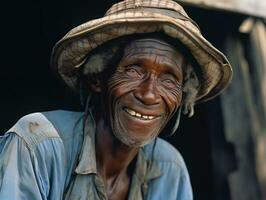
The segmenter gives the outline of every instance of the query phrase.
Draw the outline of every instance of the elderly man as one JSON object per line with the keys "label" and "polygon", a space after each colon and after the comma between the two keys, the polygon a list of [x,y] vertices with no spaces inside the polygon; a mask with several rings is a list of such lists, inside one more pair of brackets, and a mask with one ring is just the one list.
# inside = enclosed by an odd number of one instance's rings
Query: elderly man
{"label": "elderly man", "polygon": [[170,0],[126,0],[112,6],[103,18],[90,21],[73,29],[55,45],[51,59],[52,66],[69,87],[79,92],[84,108],[84,113],[65,111],[54,111],[30,114],[20,119],[0,140],[0,199],[54,199],[91,199],[95,200],[112,199],[118,200],[123,199],[170,199],[188,200],[192,199],[192,191],[186,167],[182,158],[175,148],[156,136],[160,134],[173,134],[178,127],[181,110],[189,116],[193,115],[195,103],[205,101],[219,94],[229,83],[232,73],[230,65],[224,55],[216,49],[202,36],[196,23],[191,20],[180,5]]}

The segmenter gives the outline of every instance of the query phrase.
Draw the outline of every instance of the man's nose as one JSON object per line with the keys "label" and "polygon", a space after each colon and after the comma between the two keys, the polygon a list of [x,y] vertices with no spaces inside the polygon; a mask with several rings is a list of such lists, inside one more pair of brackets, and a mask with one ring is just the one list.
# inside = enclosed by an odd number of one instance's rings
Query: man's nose
{"label": "man's nose", "polygon": [[144,104],[149,105],[153,105],[158,104],[160,100],[160,96],[157,87],[156,80],[151,78],[148,79],[142,82],[139,86],[134,92],[135,97]]}

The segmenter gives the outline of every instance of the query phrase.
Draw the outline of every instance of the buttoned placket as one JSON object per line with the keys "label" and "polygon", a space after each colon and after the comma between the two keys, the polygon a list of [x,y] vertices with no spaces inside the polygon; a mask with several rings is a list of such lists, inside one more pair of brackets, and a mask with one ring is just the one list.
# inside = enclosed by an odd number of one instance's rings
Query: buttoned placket
{"label": "buttoned placket", "polygon": [[[107,195],[103,181],[101,177],[97,173],[96,159],[95,146],[95,124],[91,119],[87,119],[86,125],[84,132],[84,139],[80,154],[79,160],[77,166],[75,170],[76,175],[73,179],[66,196],[69,199],[73,198],[72,192],[75,193],[74,197],[80,196],[78,197],[83,200],[92,198],[95,200],[107,200]],[[148,190],[148,183],[162,174],[158,167],[157,167],[155,162],[152,166],[150,166],[151,162],[146,158],[142,147],[137,156],[137,160],[134,172],[133,173],[131,182],[129,190],[129,200],[134,200],[136,199],[141,200],[145,200],[147,196]],[[83,189],[87,190],[92,189],[94,191],[80,191],[80,195],[75,189]],[[90,186],[90,187],[85,187],[84,188],[84,184]],[[82,194],[87,196],[81,196]],[[92,188],[92,186],[96,188]]]}

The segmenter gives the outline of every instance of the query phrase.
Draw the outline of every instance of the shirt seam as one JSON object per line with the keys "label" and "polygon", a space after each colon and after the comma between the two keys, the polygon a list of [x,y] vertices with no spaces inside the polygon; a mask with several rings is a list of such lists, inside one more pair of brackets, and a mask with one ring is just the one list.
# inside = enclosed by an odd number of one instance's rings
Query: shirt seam
{"label": "shirt seam", "polygon": [[22,141],[26,144],[27,148],[30,148],[28,149],[32,150],[42,143],[48,140],[57,140],[61,141],[61,138],[59,137],[53,136],[45,138],[43,138],[37,142],[30,142],[18,133],[14,131],[10,131],[12,132],[7,132],[7,134],[15,134],[19,139],[20,137]]}

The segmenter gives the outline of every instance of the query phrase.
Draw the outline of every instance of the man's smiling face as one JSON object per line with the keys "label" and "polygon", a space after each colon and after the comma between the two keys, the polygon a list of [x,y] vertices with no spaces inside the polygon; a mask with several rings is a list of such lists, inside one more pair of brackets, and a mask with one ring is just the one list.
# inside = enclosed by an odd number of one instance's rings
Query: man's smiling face
{"label": "man's smiling face", "polygon": [[108,87],[110,122],[111,127],[115,137],[128,146],[139,147],[148,143],[156,137],[162,130],[180,105],[182,97],[182,66],[184,63],[184,57],[177,49],[165,42],[158,39],[149,38],[145,39],[139,39],[130,43],[125,47],[124,54],[115,71],[108,81]]}

